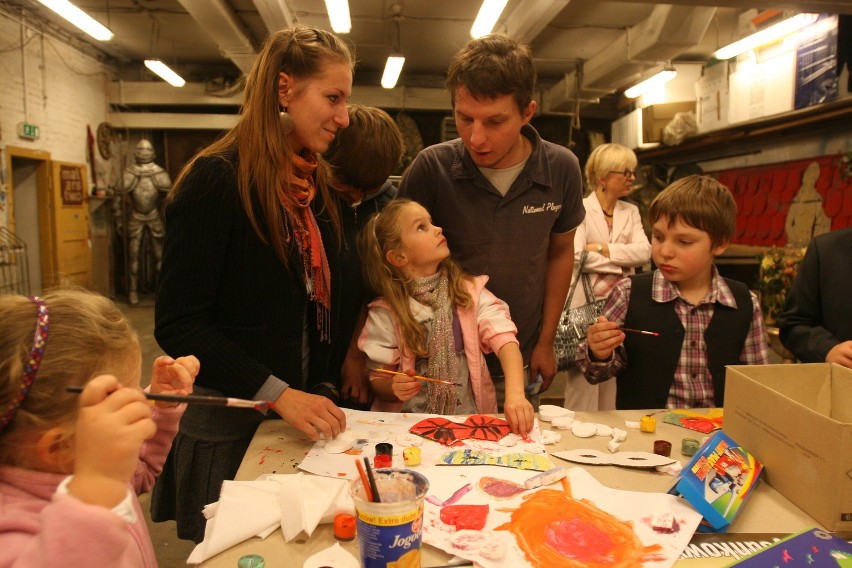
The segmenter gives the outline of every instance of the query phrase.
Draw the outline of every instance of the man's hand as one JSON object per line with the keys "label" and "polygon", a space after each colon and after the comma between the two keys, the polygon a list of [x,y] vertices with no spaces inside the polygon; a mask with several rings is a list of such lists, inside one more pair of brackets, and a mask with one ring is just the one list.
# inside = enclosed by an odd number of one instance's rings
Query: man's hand
{"label": "man's hand", "polygon": [[531,355],[529,367],[529,375],[531,378],[541,374],[543,381],[540,391],[542,393],[546,391],[550,386],[554,378],[557,371],[555,352],[552,344],[546,344],[538,343],[534,349]]}
{"label": "man's hand", "polygon": [[829,351],[826,357],[826,362],[831,363],[835,363],[852,369],[852,339],[838,344]]}

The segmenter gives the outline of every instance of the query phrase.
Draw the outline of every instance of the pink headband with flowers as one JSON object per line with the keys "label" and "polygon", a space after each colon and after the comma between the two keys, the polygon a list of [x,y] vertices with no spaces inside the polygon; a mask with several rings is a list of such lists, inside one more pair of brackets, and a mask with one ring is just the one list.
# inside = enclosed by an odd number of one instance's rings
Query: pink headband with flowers
{"label": "pink headband with flowers", "polygon": [[18,396],[14,398],[0,417],[0,434],[8,426],[17,411],[24,402],[34,381],[43,356],[49,328],[49,312],[46,304],[40,297],[34,296],[29,299],[37,306],[37,319],[33,342],[29,357],[25,366]]}

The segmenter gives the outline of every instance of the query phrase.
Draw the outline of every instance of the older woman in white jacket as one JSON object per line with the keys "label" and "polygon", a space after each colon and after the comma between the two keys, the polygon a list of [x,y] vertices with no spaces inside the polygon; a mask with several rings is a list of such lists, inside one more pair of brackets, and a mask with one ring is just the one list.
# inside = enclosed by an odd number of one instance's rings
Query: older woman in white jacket
{"label": "older woman in white jacket", "polygon": [[[629,194],[634,178],[637,159],[633,151],[619,144],[604,144],[595,148],[584,167],[588,186],[594,190],[584,199],[586,214],[584,221],[576,230],[574,244],[576,268],[582,251],[589,251],[582,272],[589,273],[596,298],[605,299],[619,280],[635,272],[635,268],[649,263],[652,248],[643,229],[639,209],[634,205],[619,199]],[[565,407],[574,410],[615,410],[616,381],[608,381],[595,385],[588,384],[583,374],[572,368],[568,373],[565,391]],[[580,284],[573,297],[571,308],[582,305],[587,302]]]}

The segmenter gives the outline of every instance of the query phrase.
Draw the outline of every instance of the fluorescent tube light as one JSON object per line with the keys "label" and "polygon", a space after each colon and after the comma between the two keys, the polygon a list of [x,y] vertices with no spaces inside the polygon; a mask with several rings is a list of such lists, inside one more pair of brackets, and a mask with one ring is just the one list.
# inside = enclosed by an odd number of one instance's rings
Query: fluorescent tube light
{"label": "fluorescent tube light", "polygon": [[144,63],[147,68],[159,76],[169,84],[175,87],[183,87],[186,81],[160,60],[144,60]]}
{"label": "fluorescent tube light", "polygon": [[39,2],[59,15],[95,39],[101,41],[110,41],[114,35],[110,30],[95,20],[76,6],[67,0],[39,0]]}
{"label": "fluorescent tube light", "polygon": [[506,5],[508,0],[483,0],[481,7],[470,31],[472,38],[478,38],[491,33]]}
{"label": "fluorescent tube light", "polygon": [[351,28],[351,21],[348,0],[324,0],[326,8],[332,29],[336,33],[346,34],[350,32]]}
{"label": "fluorescent tube light", "polygon": [[673,69],[664,69],[651,77],[631,87],[624,92],[625,97],[630,98],[635,98],[654,89],[657,89],[674,78],[678,73]]}
{"label": "fluorescent tube light", "polygon": [[398,54],[393,54],[387,58],[385,67],[381,81],[381,86],[386,89],[391,89],[395,87],[405,61],[405,57]]}
{"label": "fluorescent tube light", "polygon": [[779,39],[796,31],[814,22],[818,18],[818,14],[806,13],[802,13],[773,25],[726,46],[713,53],[714,58],[721,60],[729,59],[744,52]]}

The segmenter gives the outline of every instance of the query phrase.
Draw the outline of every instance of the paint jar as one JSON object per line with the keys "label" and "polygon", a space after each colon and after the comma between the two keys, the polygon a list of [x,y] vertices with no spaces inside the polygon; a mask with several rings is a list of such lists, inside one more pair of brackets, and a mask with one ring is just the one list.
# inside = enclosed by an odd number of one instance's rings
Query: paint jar
{"label": "paint jar", "polygon": [[643,432],[652,433],[656,431],[656,418],[651,415],[647,415],[640,418],[640,431]]}
{"label": "paint jar", "polygon": [[265,562],[263,557],[255,554],[251,554],[240,557],[237,564],[238,568],[265,568]]}
{"label": "paint jar", "polygon": [[414,446],[403,449],[403,457],[405,465],[409,467],[416,466],[421,464],[421,448]]}
{"label": "paint jar", "polygon": [[356,520],[354,516],[346,513],[342,513],[335,516],[333,524],[333,533],[335,538],[340,541],[350,541],[354,539],[356,532]]}
{"label": "paint jar", "polygon": [[393,444],[385,442],[375,444],[375,454],[378,455],[382,454],[385,455],[392,456],[393,452]]}
{"label": "paint jar", "polygon": [[697,439],[687,438],[682,439],[681,454],[685,456],[692,456],[696,454],[700,445],[699,441]]}
{"label": "paint jar", "polygon": [[392,456],[385,454],[376,454],[374,458],[373,463],[375,469],[386,469],[392,467]]}
{"label": "paint jar", "polygon": [[671,443],[665,440],[655,440],[653,448],[653,453],[662,456],[666,457],[670,457],[671,453],[672,445]]}
{"label": "paint jar", "polygon": [[405,469],[390,469],[375,472],[375,480],[381,502],[366,501],[364,485],[358,477],[350,482],[350,494],[354,502],[361,563],[361,568],[385,568],[389,565],[420,567],[424,503],[429,484],[425,476],[414,471]]}

